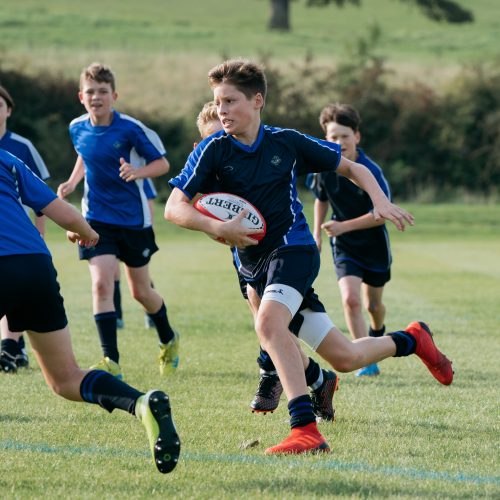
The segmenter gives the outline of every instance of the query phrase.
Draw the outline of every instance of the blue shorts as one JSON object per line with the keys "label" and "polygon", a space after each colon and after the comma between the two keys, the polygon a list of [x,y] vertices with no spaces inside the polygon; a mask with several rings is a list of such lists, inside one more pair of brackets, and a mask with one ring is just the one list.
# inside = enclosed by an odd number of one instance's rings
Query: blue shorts
{"label": "blue shorts", "polygon": [[133,229],[91,221],[89,223],[94,230],[98,233],[100,237],[96,246],[91,248],[79,247],[79,254],[80,260],[89,260],[94,257],[101,255],[114,255],[129,267],[141,267],[149,263],[151,257],[158,249],[155,240],[155,236],[152,227],[137,229]]}
{"label": "blue shorts", "polygon": [[352,276],[356,276],[362,279],[363,283],[373,287],[383,287],[391,278],[390,268],[385,271],[373,271],[362,267],[354,261],[348,260],[344,260],[335,263],[335,269],[338,281],[341,277]]}
{"label": "blue shorts", "polygon": [[2,287],[0,287],[0,317],[7,315],[9,329],[14,332],[21,332],[27,330],[42,333],[60,330],[67,326],[67,320],[59,285],[57,281],[57,273],[53,265],[51,257],[46,254],[28,254],[26,255],[0,256],[0,276],[2,276]]}

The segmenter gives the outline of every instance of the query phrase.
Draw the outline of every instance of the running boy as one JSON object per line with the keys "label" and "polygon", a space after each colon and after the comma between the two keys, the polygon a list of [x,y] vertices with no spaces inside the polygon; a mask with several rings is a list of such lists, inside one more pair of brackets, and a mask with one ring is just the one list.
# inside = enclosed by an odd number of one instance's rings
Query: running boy
{"label": "running boy", "polygon": [[[17,134],[12,132],[7,129],[7,121],[14,109],[15,105],[14,101],[9,92],[2,86],[0,86],[0,148],[5,150],[11,153],[20,159],[39,177],[43,180],[47,180],[50,176],[47,168],[41,156],[30,140]],[[1,340],[0,359],[0,370],[13,373],[19,368],[29,366],[29,359],[25,347],[24,337],[21,332],[11,332],[8,327],[6,318],[0,318],[0,325]],[[35,216],[34,224],[42,236],[44,236],[45,228],[45,216]],[[29,206],[24,208],[29,211]]]}
{"label": "running boy", "polygon": [[123,376],[119,364],[116,313],[113,301],[114,285],[114,275],[117,258],[124,262],[131,294],[145,309],[155,324],[160,342],[159,368],[162,375],[175,371],[178,365],[179,336],[170,325],[164,300],[151,285],[148,264],[152,256],[158,249],[151,223],[151,216],[143,186],[143,178],[161,176],[169,170],[164,149],[156,144],[155,134],[138,121],[112,109],[117,98],[114,75],[109,67],[95,62],[81,73],[79,98],[88,113],[70,122],[70,135],[78,156],[74,170],[68,181],[59,187],[58,191],[63,197],[73,191],[82,177],[81,164],[85,170],[85,188],[82,203],[83,213],[90,225],[102,236],[94,249],[80,248],[80,260],[88,260],[92,282],[94,316],[102,347],[104,358],[93,367],[108,371],[119,378]]}
{"label": "running boy", "polygon": [[[338,385],[338,377],[334,372],[320,368],[319,364],[305,354],[298,343],[306,378],[306,382],[310,390],[315,415],[324,420],[333,421],[335,413],[333,405],[333,397]],[[251,412],[262,413],[273,412],[277,409],[283,389],[275,367],[268,353],[261,346],[257,362],[260,372],[260,378],[258,388],[250,404]],[[197,118],[197,126],[202,140],[223,129],[217,113],[217,108],[214,102],[210,101],[204,105]],[[236,269],[241,293],[249,306],[253,319],[255,319],[260,303],[260,299],[256,292],[246,281],[238,270],[236,248],[232,247],[233,263]],[[301,323],[301,316],[298,312],[289,326],[294,335],[299,335]],[[310,347],[314,350],[314,342],[309,342]],[[197,142],[193,145],[196,149]]]}
{"label": "running boy", "polygon": [[[400,230],[413,221],[412,216],[389,201],[368,169],[341,156],[338,145],[310,137],[291,129],[280,129],[262,124],[260,115],[265,102],[267,84],[263,70],[253,62],[231,59],[213,68],[208,75],[223,130],[201,142],[189,157],[184,168],[178,176],[170,181],[173,190],[165,206],[165,218],[180,226],[204,232],[213,238],[221,237],[237,248],[240,272],[257,292],[261,301],[255,320],[255,328],[261,345],[272,357],[289,403],[291,434],[283,442],[266,450],[267,454],[298,453],[313,451],[329,451],[329,446],[317,428],[311,400],[307,388],[299,350],[289,330],[290,322],[308,296],[319,269],[319,252],[307,225],[297,193],[296,175],[309,171],[333,170],[352,179],[368,192],[374,205],[374,217],[390,219]],[[316,352],[324,353],[337,370],[349,371],[391,356],[417,353],[439,381],[450,384],[453,376],[450,363],[435,347],[430,332],[424,324],[412,323],[407,329],[379,338],[364,338],[351,343],[333,325],[324,311],[317,311],[322,304],[318,302],[303,311],[303,327],[323,336]],[[262,214],[267,224],[267,234],[259,243],[250,237],[258,230],[248,230],[240,222],[245,215],[244,211],[231,221],[221,222],[199,213],[190,203],[193,196],[210,188],[216,178],[220,184],[221,190],[247,198]]]}
{"label": "running boy", "polygon": [[147,431],[154,463],[161,473],[171,472],[177,463],[180,451],[180,442],[172,419],[169,398],[163,391],[150,391],[145,394],[119,380],[103,370],[81,370],[77,365],[72,348],[69,329],[56,272],[48,248],[22,208],[21,202],[32,207],[38,214],[43,213],[59,225],[68,230],[68,239],[88,249],[97,243],[99,236],[72,206],[56,197],[54,193],[17,158],[4,150],[0,150],[0,202],[3,208],[0,212],[0,273],[2,280],[0,291],[0,316],[6,315],[10,328],[15,331],[27,331],[34,352],[47,384],[55,393],[69,400],[97,404],[109,412],[117,408],[126,411],[140,419]]}
{"label": "running boy", "polygon": [[[376,221],[371,213],[373,205],[368,194],[346,178],[331,171],[308,175],[308,180],[311,188],[316,196],[314,207],[314,238],[320,251],[322,230],[330,237],[335,268],[342,299],[345,319],[353,340],[368,336],[382,336],[385,331],[385,307],[382,301],[384,286],[390,279],[391,254],[389,237],[384,220]],[[356,109],[346,104],[328,104],[321,112],[319,120],[327,141],[339,144],[343,157],[366,166],[370,170],[387,197],[391,198],[389,185],[380,167],[369,158],[358,145],[361,138],[359,127],[362,119]],[[374,376],[380,373],[378,366],[374,363],[359,370],[356,376]],[[368,332],[361,308],[363,301],[368,314],[370,324]],[[331,221],[324,223],[330,205],[333,210]]]}

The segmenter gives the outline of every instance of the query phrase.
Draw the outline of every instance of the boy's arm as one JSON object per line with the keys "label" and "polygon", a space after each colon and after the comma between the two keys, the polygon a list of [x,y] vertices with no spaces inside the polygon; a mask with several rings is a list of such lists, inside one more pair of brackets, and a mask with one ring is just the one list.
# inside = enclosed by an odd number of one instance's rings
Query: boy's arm
{"label": "boy's arm", "polygon": [[175,224],[188,229],[204,232],[212,238],[221,238],[226,241],[232,246],[243,247],[259,243],[254,239],[249,237],[251,234],[260,232],[260,230],[250,230],[244,227],[240,222],[247,214],[246,209],[231,221],[223,222],[204,215],[199,212],[191,205],[190,200],[180,189],[174,188],[166,203],[164,215],[165,219]]}
{"label": "boy's arm", "polygon": [[73,242],[78,241],[80,245],[88,247],[95,246],[99,239],[99,235],[93,230],[77,209],[65,201],[58,198],[56,198],[40,211],[61,227],[67,230],[67,236],[69,240]]}
{"label": "boy's arm", "polygon": [[57,196],[62,199],[66,197],[74,191],[76,187],[83,178],[85,173],[84,168],[83,160],[80,155],[78,155],[74,168],[68,180],[58,186],[57,192]]}
{"label": "boy's arm", "polygon": [[336,171],[337,173],[350,179],[368,193],[374,206],[373,215],[377,222],[380,218],[387,219],[394,223],[399,230],[404,231],[405,222],[414,225],[414,220],[413,216],[398,206],[390,202],[373,175],[365,166],[342,157]]}
{"label": "boy's arm", "polygon": [[372,213],[368,213],[358,217],[344,221],[338,221],[334,220],[328,221],[321,226],[329,237],[336,237],[348,232],[372,228],[386,224],[384,219],[375,220]]}
{"label": "boy's arm", "polygon": [[324,220],[328,212],[329,206],[329,202],[322,201],[318,199],[315,199],[314,206],[314,225],[313,236],[319,251],[321,251],[322,235],[321,231]]}
{"label": "boy's arm", "polygon": [[128,183],[137,179],[157,177],[166,174],[171,167],[165,157],[161,157],[139,168],[132,166],[130,163],[126,162],[124,158],[120,158],[120,177]]}

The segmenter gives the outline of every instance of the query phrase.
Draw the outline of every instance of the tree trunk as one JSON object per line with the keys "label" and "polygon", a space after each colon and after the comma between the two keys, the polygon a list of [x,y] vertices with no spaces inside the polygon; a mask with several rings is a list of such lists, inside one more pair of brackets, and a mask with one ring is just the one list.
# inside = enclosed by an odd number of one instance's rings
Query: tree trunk
{"label": "tree trunk", "polygon": [[268,25],[269,29],[273,30],[290,31],[289,14],[289,0],[270,0],[271,8],[271,16]]}

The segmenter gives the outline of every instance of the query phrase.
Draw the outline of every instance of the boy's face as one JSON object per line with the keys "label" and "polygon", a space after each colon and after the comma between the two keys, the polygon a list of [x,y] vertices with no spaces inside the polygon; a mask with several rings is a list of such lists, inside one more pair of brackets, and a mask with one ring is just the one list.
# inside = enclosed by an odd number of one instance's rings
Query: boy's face
{"label": "boy's face", "polygon": [[0,126],[5,126],[8,117],[10,117],[12,111],[3,97],[0,97]]}
{"label": "boy's face", "polygon": [[226,133],[236,136],[242,136],[253,130],[260,122],[260,111],[264,103],[261,93],[256,94],[249,99],[233,85],[226,83],[222,83],[214,88],[214,99],[222,126]]}
{"label": "boy's face", "polygon": [[108,125],[111,120],[113,106],[117,98],[117,93],[113,91],[110,83],[100,82],[88,79],[85,80],[79,93],[80,102],[82,103],[89,114],[92,122],[95,125]]}
{"label": "boy's face", "polygon": [[338,124],[337,122],[329,122],[326,127],[326,141],[332,142],[340,144],[343,156],[352,161],[357,160],[357,154],[356,147],[360,140],[360,135],[359,130],[355,132],[352,128]]}

